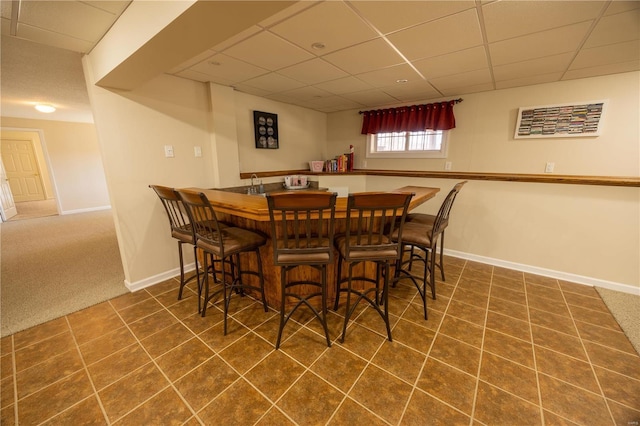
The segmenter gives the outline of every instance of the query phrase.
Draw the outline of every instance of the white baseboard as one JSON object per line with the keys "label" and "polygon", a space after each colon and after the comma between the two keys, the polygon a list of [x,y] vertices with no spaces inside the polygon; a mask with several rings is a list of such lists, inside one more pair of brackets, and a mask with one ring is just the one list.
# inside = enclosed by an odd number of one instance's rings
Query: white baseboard
{"label": "white baseboard", "polygon": [[[135,292],[154,285],[165,281],[180,275],[180,271],[179,267],[147,278],[136,282],[132,283],[125,279],[125,285],[131,292]],[[189,264],[185,264],[185,273],[195,270],[195,263],[191,263]]]}
{"label": "white baseboard", "polygon": [[591,286],[595,286],[640,296],[640,288],[625,284],[608,281],[574,274],[512,262],[502,260],[453,250],[445,249],[444,254],[464,259],[520,271],[585,285]]}
{"label": "white baseboard", "polygon": [[82,213],[105,210],[111,209],[111,208],[110,204],[106,206],[102,206],[90,208],[82,209],[70,210],[62,211],[59,215],[64,215]]}

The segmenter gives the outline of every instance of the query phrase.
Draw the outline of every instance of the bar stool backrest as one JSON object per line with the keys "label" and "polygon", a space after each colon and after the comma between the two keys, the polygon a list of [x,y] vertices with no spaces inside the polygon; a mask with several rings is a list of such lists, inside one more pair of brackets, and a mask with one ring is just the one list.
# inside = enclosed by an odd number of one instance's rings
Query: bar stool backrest
{"label": "bar stool backrest", "polygon": [[185,208],[179,195],[173,188],[157,185],[149,185],[156,193],[160,199],[167,213],[170,225],[172,237],[187,243],[195,244],[194,233]]}
{"label": "bar stool backrest", "polygon": [[[399,259],[402,234],[402,230],[413,193],[395,192],[365,192],[349,194],[347,204],[346,234],[344,252],[347,260],[355,260],[360,259],[365,260],[390,260]],[[395,241],[390,237],[396,232],[398,237]]]}
{"label": "bar stool backrest", "polygon": [[204,193],[200,193],[180,190],[176,190],[185,205],[190,221],[193,225],[196,237],[196,245],[206,249],[214,254],[225,257],[224,234],[220,231],[225,228],[218,221],[214,210]]}
{"label": "bar stool backrest", "polygon": [[267,194],[267,199],[271,223],[271,232],[274,256],[274,263],[279,266],[305,264],[327,264],[333,262],[333,246],[335,207],[337,194],[333,192],[321,191],[301,191],[299,192],[284,192]]}
{"label": "bar stool backrest", "polygon": [[447,196],[440,207],[440,208],[434,222],[431,235],[432,237],[442,233],[447,226],[450,213],[454,202],[456,197],[464,185],[468,181],[463,181],[458,183],[457,183]]}

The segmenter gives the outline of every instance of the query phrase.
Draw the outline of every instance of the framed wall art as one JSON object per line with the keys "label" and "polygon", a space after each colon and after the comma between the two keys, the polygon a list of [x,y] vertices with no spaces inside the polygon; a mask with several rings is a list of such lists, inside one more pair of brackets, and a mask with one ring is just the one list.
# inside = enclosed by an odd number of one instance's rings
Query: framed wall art
{"label": "framed wall art", "polygon": [[254,117],[255,144],[256,148],[273,149],[279,148],[278,129],[277,114],[258,111],[253,111]]}
{"label": "framed wall art", "polygon": [[556,138],[579,137],[592,137],[599,136],[601,132],[602,119],[605,111],[606,101],[602,100],[569,104],[523,107],[519,108],[514,138]]}

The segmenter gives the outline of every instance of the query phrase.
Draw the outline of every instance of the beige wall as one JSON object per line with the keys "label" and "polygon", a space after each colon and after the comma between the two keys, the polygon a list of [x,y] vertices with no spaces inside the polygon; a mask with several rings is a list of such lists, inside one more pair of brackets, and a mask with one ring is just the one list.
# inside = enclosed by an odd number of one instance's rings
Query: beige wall
{"label": "beige wall", "polygon": [[[543,173],[546,161],[556,162],[556,174],[620,176],[638,176],[640,172],[639,91],[639,72],[466,95],[464,101],[455,107],[457,127],[450,134],[449,158],[445,159],[397,160],[367,160],[367,169],[444,170],[444,161],[451,161],[454,171],[520,173]],[[516,268],[613,288],[638,292],[640,288],[640,189],[596,186],[470,181],[456,201],[450,227],[447,231],[446,247],[458,255]],[[608,99],[603,134],[598,138],[513,139],[518,107],[594,100]],[[328,153],[340,152],[346,144],[355,144],[358,162],[364,160],[365,137],[360,134],[361,118],[355,110],[328,115]],[[446,193],[456,181],[441,179],[396,179],[368,177],[367,190],[390,189],[408,184],[428,185],[443,188],[438,197],[421,207],[420,211],[435,213]]]}
{"label": "beige wall", "polygon": [[[27,119],[7,117],[1,117],[1,124],[4,129],[25,129],[31,131],[39,131],[43,138],[43,143],[49,158],[50,172],[50,178],[57,194],[59,210],[61,214],[74,213],[108,208],[110,204],[101,156],[94,125],[90,123],[78,123]],[[53,197],[54,188],[45,185],[49,197]]]}

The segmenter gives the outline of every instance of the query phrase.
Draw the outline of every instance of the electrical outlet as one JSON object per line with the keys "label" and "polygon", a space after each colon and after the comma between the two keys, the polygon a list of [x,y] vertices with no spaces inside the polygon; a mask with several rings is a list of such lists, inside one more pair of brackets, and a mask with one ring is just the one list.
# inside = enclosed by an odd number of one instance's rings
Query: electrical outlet
{"label": "electrical outlet", "polygon": [[165,157],[170,158],[174,157],[174,149],[172,145],[165,145],[164,148],[165,153]]}
{"label": "electrical outlet", "polygon": [[546,165],[545,169],[545,173],[553,173],[555,165],[553,162],[547,162]]}
{"label": "electrical outlet", "polygon": [[202,157],[202,151],[200,146],[194,146],[194,154],[196,158]]}
{"label": "electrical outlet", "polygon": [[452,163],[448,161],[446,161],[444,167],[445,171],[450,171],[452,166]]}

